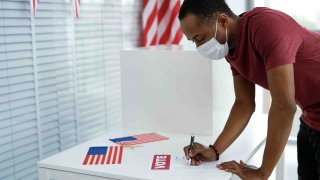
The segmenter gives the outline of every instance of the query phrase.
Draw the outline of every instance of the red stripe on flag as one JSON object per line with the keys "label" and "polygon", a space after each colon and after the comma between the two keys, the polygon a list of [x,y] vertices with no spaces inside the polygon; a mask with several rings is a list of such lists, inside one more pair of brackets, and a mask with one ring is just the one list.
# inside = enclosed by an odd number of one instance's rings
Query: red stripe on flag
{"label": "red stripe on flag", "polygon": [[171,36],[171,29],[175,19],[176,19],[176,15],[177,16],[180,5],[179,1],[177,1],[170,16],[170,19],[168,24],[164,33],[160,39],[159,44],[167,44],[170,36]]}
{"label": "red stripe on flag", "polygon": [[180,40],[181,42],[182,36],[182,32],[179,28],[178,31],[177,31],[175,36],[172,42],[172,44],[179,44]]}
{"label": "red stripe on flag", "polygon": [[151,45],[157,45],[157,34],[156,32],[150,44]]}
{"label": "red stripe on flag", "polygon": [[124,146],[120,146],[120,150],[119,155],[118,164],[121,164],[122,159],[123,147]]}
{"label": "red stripe on flag", "polygon": [[[179,44],[182,38],[182,33],[178,25],[179,21],[177,20],[177,16],[179,12],[180,6],[180,0],[162,0],[162,4],[158,3],[158,0],[144,0],[143,11],[143,23],[142,42],[142,46],[146,47],[145,46],[161,44]],[[157,29],[155,33],[154,30],[150,31],[151,27]],[[156,27],[152,26],[155,22],[158,26]],[[168,19],[165,15],[169,15]],[[153,4],[147,4],[149,3],[155,3]],[[152,7],[150,6],[155,5]]]}
{"label": "red stripe on flag", "polygon": [[167,12],[169,8],[170,2],[170,0],[164,0],[164,1],[160,8],[159,7],[158,16],[158,24],[160,23]]}
{"label": "red stripe on flag", "polygon": [[148,41],[148,33],[152,25],[156,18],[157,14],[157,3],[156,3],[149,17],[148,17],[146,25],[143,31],[143,39],[142,37],[143,42],[143,46],[146,46]]}
{"label": "red stripe on flag", "polygon": [[118,150],[118,148],[119,147],[115,146],[115,151],[114,152],[112,164],[115,164],[117,156]]}
{"label": "red stripe on flag", "polygon": [[113,146],[111,146],[109,152],[107,160],[107,163],[105,164],[110,164],[111,159],[112,155],[111,157],[113,150]]}
{"label": "red stripe on flag", "polygon": [[35,16],[36,6],[36,1],[38,0],[33,0],[33,5],[32,3],[33,9],[33,16]]}
{"label": "red stripe on flag", "polygon": [[106,156],[105,153],[102,157],[101,163],[99,164],[104,164]]}
{"label": "red stripe on flag", "polygon": [[74,0],[75,6],[76,17],[78,18],[79,17],[78,10],[77,0]]}
{"label": "red stripe on flag", "polygon": [[145,134],[136,135],[132,136],[134,137],[138,140],[129,141],[121,143],[123,145],[133,145],[145,143],[151,142],[165,140],[169,138],[160,135],[156,133],[147,133]]}
{"label": "red stripe on flag", "polygon": [[143,8],[144,10],[147,4],[148,4],[149,0],[144,0]]}
{"label": "red stripe on flag", "polygon": [[89,158],[90,155],[86,155],[85,159],[84,160],[83,165],[87,165]]}
{"label": "red stripe on flag", "polygon": [[95,155],[90,155],[91,157],[90,165],[92,165],[94,161],[95,157]]}
{"label": "red stripe on flag", "polygon": [[96,165],[98,165],[100,160],[101,155],[99,154],[97,157],[97,158],[95,162]]}

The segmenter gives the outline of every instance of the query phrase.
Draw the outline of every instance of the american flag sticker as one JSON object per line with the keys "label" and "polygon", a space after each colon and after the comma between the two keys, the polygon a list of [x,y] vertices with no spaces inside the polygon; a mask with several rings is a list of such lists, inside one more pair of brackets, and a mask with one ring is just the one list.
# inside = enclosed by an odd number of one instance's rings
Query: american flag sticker
{"label": "american flag sticker", "polygon": [[123,151],[123,147],[121,146],[105,146],[101,147],[90,147],[86,156],[83,162],[83,165],[94,165],[113,164],[121,164],[122,160]]}
{"label": "american flag sticker", "polygon": [[146,143],[158,141],[170,139],[167,137],[165,137],[160,135],[156,133],[144,133],[146,134],[141,134],[130,136],[122,137],[118,138],[110,139],[111,141],[117,143],[121,145],[133,145]]}

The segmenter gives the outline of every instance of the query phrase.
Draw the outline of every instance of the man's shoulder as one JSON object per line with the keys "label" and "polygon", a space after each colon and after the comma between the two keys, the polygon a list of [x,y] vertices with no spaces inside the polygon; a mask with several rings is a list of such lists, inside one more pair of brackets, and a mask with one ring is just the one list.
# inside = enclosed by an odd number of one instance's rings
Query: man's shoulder
{"label": "man's shoulder", "polygon": [[240,15],[243,19],[258,20],[268,20],[268,18],[270,18],[269,20],[273,20],[271,19],[276,18],[284,19],[282,18],[288,19],[286,18],[292,19],[290,16],[285,13],[278,10],[273,9],[265,7],[256,7],[251,10],[246,12],[241,15]]}

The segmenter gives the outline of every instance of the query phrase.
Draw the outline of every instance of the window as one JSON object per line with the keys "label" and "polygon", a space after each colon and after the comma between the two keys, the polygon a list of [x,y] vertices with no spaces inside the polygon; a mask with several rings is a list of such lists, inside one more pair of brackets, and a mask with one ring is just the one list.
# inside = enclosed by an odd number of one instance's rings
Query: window
{"label": "window", "polygon": [[276,0],[255,0],[254,5],[255,7],[264,6],[279,10],[288,14],[294,18],[294,19],[302,25],[309,29],[320,31],[320,1],[318,0],[306,0],[302,1],[298,0],[280,0],[282,1]]}
{"label": "window", "polygon": [[104,133],[110,128],[119,126],[121,122],[120,59],[120,51],[123,47],[122,28],[122,10],[121,1],[115,0],[110,1],[98,0],[82,0],[80,8],[80,18],[74,18],[74,14],[71,0],[40,0],[35,17],[31,16],[30,9],[30,0],[0,0],[0,7],[0,179],[10,180],[19,179],[27,180],[32,179],[37,179],[37,162],[42,159],[55,154]]}

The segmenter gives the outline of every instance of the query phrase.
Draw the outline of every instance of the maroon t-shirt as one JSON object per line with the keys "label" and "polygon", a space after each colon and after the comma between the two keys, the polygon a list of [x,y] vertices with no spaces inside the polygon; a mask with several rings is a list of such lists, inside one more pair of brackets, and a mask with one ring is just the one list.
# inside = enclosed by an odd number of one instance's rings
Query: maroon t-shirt
{"label": "maroon t-shirt", "polygon": [[226,57],[227,61],[231,64],[231,68],[234,76],[239,74],[251,82],[259,85],[269,90],[266,71],[279,66],[287,64],[293,64],[294,70],[295,92],[295,97],[297,105],[302,109],[303,113],[301,117],[305,123],[316,130],[320,131],[320,34],[309,30],[301,26],[289,16],[281,12],[267,8],[256,8],[243,14],[240,19],[239,42],[235,46],[235,50],[233,54]]}

